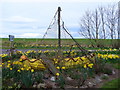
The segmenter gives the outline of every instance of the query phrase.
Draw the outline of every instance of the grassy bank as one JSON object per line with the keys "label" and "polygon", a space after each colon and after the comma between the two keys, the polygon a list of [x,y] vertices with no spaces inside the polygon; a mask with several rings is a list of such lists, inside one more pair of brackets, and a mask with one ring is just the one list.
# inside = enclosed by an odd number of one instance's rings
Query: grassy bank
{"label": "grassy bank", "polygon": [[115,79],[106,83],[101,87],[103,88],[119,88],[120,84],[119,81],[120,83],[120,78],[116,78],[118,79]]}

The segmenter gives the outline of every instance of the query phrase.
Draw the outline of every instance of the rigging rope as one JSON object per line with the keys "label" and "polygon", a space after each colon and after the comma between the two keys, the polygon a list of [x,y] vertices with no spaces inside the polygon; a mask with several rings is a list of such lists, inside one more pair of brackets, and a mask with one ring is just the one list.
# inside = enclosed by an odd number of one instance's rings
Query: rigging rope
{"label": "rigging rope", "polygon": [[47,34],[48,30],[52,28],[50,27],[54,25],[56,20],[56,16],[58,12],[57,10],[54,16],[47,29],[41,40],[41,42],[42,42]]}
{"label": "rigging rope", "polygon": [[62,26],[63,24],[63,28],[68,34],[68,36],[69,34],[72,39],[76,44],[81,51],[86,55],[86,53],[89,54],[90,52],[89,51],[84,49],[72,36],[67,30],[68,30],[67,27],[64,26],[64,21],[61,22],[63,22]]}

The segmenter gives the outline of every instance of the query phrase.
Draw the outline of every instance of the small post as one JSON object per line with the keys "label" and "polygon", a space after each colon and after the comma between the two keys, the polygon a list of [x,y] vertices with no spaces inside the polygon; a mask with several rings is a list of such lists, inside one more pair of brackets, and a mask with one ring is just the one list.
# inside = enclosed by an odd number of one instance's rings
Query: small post
{"label": "small post", "polygon": [[13,45],[14,37],[13,35],[9,35],[10,47],[10,56],[14,55],[13,54],[14,44]]}

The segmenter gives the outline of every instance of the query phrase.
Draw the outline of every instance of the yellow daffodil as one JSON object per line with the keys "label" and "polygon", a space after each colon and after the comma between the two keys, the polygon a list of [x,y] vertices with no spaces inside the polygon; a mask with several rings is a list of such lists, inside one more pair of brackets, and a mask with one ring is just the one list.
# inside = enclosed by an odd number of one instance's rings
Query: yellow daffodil
{"label": "yellow daffodil", "polygon": [[62,69],[65,69],[65,67],[62,67]]}
{"label": "yellow daffodil", "polygon": [[3,66],[1,65],[0,65],[1,68]]}
{"label": "yellow daffodil", "polygon": [[25,68],[21,68],[22,72],[24,69]]}
{"label": "yellow daffodil", "polygon": [[31,67],[27,67],[30,69],[31,69]]}
{"label": "yellow daffodil", "polygon": [[27,65],[24,65],[24,67],[27,67]]}
{"label": "yellow daffodil", "polygon": [[88,67],[92,68],[93,66],[92,62],[91,64],[88,64]]}
{"label": "yellow daffodil", "polygon": [[34,67],[37,68],[39,66],[37,65]]}
{"label": "yellow daffodil", "polygon": [[117,51],[117,49],[114,49],[114,51]]}
{"label": "yellow daffodil", "polygon": [[12,70],[12,68],[9,69]]}
{"label": "yellow daffodil", "polygon": [[8,63],[11,62],[9,59]]}
{"label": "yellow daffodil", "polygon": [[59,69],[61,68],[57,66],[56,68]]}
{"label": "yellow daffodil", "polygon": [[11,67],[9,66],[11,65],[7,65],[7,68]]}
{"label": "yellow daffodil", "polygon": [[31,72],[34,72],[34,69],[31,69]]}
{"label": "yellow daffodil", "polygon": [[23,61],[21,58],[19,61]]}
{"label": "yellow daffodil", "polygon": [[84,64],[84,68],[87,68],[86,64]]}
{"label": "yellow daffodil", "polygon": [[17,72],[22,72],[19,70],[17,70]]}
{"label": "yellow daffodil", "polygon": [[61,74],[57,73],[56,72],[56,76],[59,76]]}
{"label": "yellow daffodil", "polygon": [[29,69],[30,68],[25,69],[28,71]]}
{"label": "yellow daffodil", "polygon": [[56,60],[55,64],[59,63],[57,62]]}

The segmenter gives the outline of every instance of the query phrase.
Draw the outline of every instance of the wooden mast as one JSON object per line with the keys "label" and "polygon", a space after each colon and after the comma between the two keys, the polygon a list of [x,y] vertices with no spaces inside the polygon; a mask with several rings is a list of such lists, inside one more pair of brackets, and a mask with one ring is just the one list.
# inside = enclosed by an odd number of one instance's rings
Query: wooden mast
{"label": "wooden mast", "polygon": [[61,31],[60,28],[61,30],[60,25],[60,15],[61,7],[58,7],[58,48],[61,49]]}

